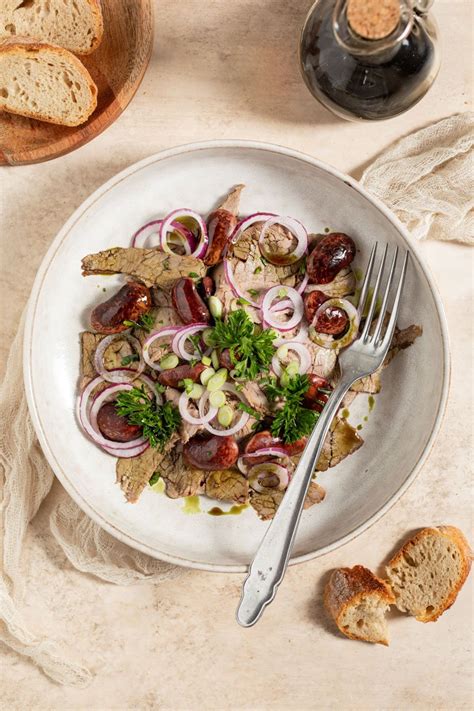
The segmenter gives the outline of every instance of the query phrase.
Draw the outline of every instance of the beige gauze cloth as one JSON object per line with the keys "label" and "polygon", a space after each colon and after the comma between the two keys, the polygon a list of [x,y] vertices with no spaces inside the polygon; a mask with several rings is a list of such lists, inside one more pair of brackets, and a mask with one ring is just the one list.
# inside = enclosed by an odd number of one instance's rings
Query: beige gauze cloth
{"label": "beige gauze cloth", "polygon": [[[56,682],[69,685],[84,686],[92,680],[91,672],[70,661],[70,650],[58,648],[54,642],[37,636],[24,617],[22,584],[26,563],[21,557],[28,527],[51,488],[53,474],[42,453],[29,417],[24,391],[21,358],[24,323],[23,318],[18,333],[12,346],[4,382],[0,390],[0,583],[0,640],[17,653],[29,658]],[[473,114],[466,114],[452,117],[405,138],[376,160],[363,176],[363,184],[392,208],[416,236],[472,242],[472,176]],[[147,580],[158,583],[181,573],[180,569],[150,558],[117,541],[87,517],[65,493],[51,511],[49,523],[50,535],[43,538],[43,545],[52,551],[59,546],[75,568],[108,582],[122,585]],[[56,587],[61,585],[61,570],[57,569]],[[33,554],[28,565],[35,566]]]}

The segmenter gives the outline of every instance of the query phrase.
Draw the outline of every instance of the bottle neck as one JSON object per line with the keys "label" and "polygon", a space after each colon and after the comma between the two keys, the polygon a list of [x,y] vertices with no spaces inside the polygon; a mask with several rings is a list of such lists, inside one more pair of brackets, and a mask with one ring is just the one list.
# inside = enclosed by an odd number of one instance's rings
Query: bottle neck
{"label": "bottle neck", "polygon": [[[384,36],[383,27],[377,36],[377,28],[371,27],[364,36],[364,22],[357,23],[357,17],[354,13],[355,0],[336,0],[333,15],[333,29],[336,40],[343,49],[350,54],[370,63],[378,63],[386,61],[396,53],[401,43],[411,33],[416,15],[424,14],[432,4],[434,0],[401,0],[397,6],[397,16],[391,25],[387,27],[388,33]],[[359,31],[354,30],[355,26]]]}

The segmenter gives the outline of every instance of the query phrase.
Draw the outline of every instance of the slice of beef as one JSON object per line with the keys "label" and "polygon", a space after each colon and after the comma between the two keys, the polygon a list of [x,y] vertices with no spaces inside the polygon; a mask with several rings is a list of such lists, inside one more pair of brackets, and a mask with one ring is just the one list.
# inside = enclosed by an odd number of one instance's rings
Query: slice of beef
{"label": "slice of beef", "polygon": [[136,457],[128,459],[118,459],[116,466],[116,481],[120,486],[125,495],[126,500],[131,503],[135,503],[139,498],[149,481],[154,472],[158,470],[163,479],[174,471],[180,458],[179,452],[175,446],[178,439],[178,435],[173,435],[168,444],[166,450],[162,452],[155,448],[150,447],[140,455]]}
{"label": "slice of beef", "polygon": [[249,497],[249,488],[248,481],[239,471],[232,469],[211,471],[206,478],[205,487],[205,492],[208,497],[224,501],[243,503],[247,502]]}
{"label": "slice of beef", "polygon": [[266,415],[271,412],[268,400],[262,389],[258,385],[256,382],[248,381],[243,385],[242,393],[251,407],[258,412]]}
{"label": "slice of beef", "polygon": [[216,210],[221,209],[226,210],[232,214],[237,216],[239,208],[241,193],[245,186],[244,184],[238,184],[232,188],[223,200],[217,207]]}
{"label": "slice of beef", "polygon": [[363,440],[355,429],[343,418],[336,417],[331,426],[330,431],[324,443],[317,465],[317,471],[325,471],[329,468],[335,466],[348,456],[358,450],[363,445]]}
{"label": "slice of beef", "polygon": [[[261,493],[253,493],[250,499],[250,503],[261,520],[265,521],[273,518],[284,496],[284,492],[278,490],[274,491],[268,491]],[[305,510],[316,504],[321,502],[325,496],[325,490],[315,482],[311,482],[307,494],[304,505]]]}
{"label": "slice of beef", "polygon": [[166,495],[173,499],[182,497],[191,496],[204,493],[203,486],[206,475],[202,470],[191,468],[183,462],[181,454],[176,456],[174,466],[162,473],[162,477],[165,483],[165,491]]}
{"label": "slice of beef", "polygon": [[[181,443],[184,444],[197,434],[205,429],[203,426],[193,425],[182,419],[179,429],[179,434]],[[177,407],[179,406],[179,401],[181,394],[181,392],[175,388],[167,387],[164,394],[165,400],[172,403]],[[192,401],[191,401],[188,407],[190,414],[195,417],[198,417],[199,413],[197,408]]]}
{"label": "slice of beef", "polygon": [[310,352],[312,360],[310,371],[323,378],[329,381],[334,374],[337,362],[337,351],[319,346],[308,339],[304,344]]}
{"label": "slice of beef", "polygon": [[166,255],[157,249],[125,248],[115,247],[101,252],[84,257],[82,261],[82,276],[97,274],[111,274],[120,273],[132,276],[140,280],[149,287],[158,287],[170,291],[178,278],[187,277],[191,272],[202,278],[206,273],[206,267],[202,261],[190,256]]}

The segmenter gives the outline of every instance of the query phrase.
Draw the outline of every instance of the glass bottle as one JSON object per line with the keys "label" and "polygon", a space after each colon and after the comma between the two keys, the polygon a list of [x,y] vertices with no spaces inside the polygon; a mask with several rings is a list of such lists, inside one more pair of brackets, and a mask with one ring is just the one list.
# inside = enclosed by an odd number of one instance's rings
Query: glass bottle
{"label": "glass bottle", "polygon": [[[436,23],[428,13],[433,0],[400,0],[396,4],[398,19],[387,35],[375,38],[362,35],[370,35],[362,24],[358,34],[351,25],[350,3],[358,0],[316,0],[310,11],[303,28],[300,49],[300,60],[304,79],[311,93],[325,106],[339,116],[351,120],[379,120],[391,118],[408,110],[425,95],[435,79],[439,69],[440,62]],[[364,10],[375,8],[374,17],[380,7],[369,1]]]}

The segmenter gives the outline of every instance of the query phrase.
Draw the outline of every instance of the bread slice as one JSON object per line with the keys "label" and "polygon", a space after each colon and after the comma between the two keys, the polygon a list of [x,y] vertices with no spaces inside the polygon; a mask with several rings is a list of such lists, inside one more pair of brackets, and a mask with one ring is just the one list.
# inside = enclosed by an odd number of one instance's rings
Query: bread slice
{"label": "bread slice", "polygon": [[429,622],[437,620],[441,614],[453,604],[470,571],[472,559],[472,553],[466,539],[460,530],[451,526],[441,526],[436,528],[426,528],[420,531],[404,545],[387,566],[386,571],[399,609],[412,615],[421,622]]}
{"label": "bread slice", "polygon": [[385,614],[395,599],[388,585],[363,566],[358,565],[351,568],[340,568],[335,570],[325,588],[324,597],[324,603],[327,610],[334,620],[340,631],[346,636],[350,638],[389,646],[389,637]]}
{"label": "bread slice", "polygon": [[0,7],[0,38],[24,36],[43,42],[63,47],[77,54],[88,54],[94,51],[100,43],[103,35],[103,21],[100,0],[1,0]]}
{"label": "bread slice", "polygon": [[0,43],[0,110],[66,126],[76,126],[85,122],[95,109],[97,104],[97,88],[85,67],[73,54],[62,48],[35,42],[27,39],[20,40],[5,40]]}

